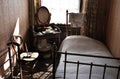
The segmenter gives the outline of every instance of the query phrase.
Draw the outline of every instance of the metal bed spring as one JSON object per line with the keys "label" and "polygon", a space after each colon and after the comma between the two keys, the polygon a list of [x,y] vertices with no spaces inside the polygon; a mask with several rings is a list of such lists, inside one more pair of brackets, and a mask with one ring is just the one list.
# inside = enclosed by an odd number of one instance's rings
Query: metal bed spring
{"label": "metal bed spring", "polygon": [[[91,79],[92,71],[92,67],[95,66],[100,67],[104,67],[102,79],[105,79],[106,69],[107,68],[114,68],[118,69],[116,76],[116,79],[119,79],[120,70],[120,66],[112,66],[105,64],[106,65],[96,64],[92,63],[94,62],[88,63],[84,63],[77,61],[75,62],[71,61],[67,61],[67,55],[81,56],[88,57],[101,58],[107,59],[111,59],[120,60],[120,58],[111,57],[103,56],[87,55],[83,54],[80,54],[70,53],[64,52],[57,52],[65,55],[64,66],[64,75],[63,79],[66,79],[66,64],[69,63],[73,64],[77,64],[77,68],[75,69],[77,69],[76,74],[76,79],[78,79],[78,77],[79,73],[78,75],[79,70],[79,66],[80,64],[85,65],[89,65],[90,66],[89,79]],[[53,76],[54,74],[53,79],[55,79],[55,73],[54,72]]]}

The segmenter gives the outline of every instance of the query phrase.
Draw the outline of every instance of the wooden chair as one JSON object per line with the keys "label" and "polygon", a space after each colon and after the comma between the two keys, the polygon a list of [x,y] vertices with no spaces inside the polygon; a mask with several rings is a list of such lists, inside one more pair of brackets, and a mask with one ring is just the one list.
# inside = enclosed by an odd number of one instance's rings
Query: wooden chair
{"label": "wooden chair", "polygon": [[[22,69],[23,71],[22,67],[23,61],[28,62],[34,61],[39,55],[39,53],[37,52],[30,52],[28,51],[26,43],[24,42],[21,36],[13,36],[11,39],[11,40],[8,44],[7,43],[9,52],[10,64],[11,73],[12,77],[11,75],[12,79],[14,78],[18,78],[22,79],[23,78]],[[15,60],[12,60],[12,53],[15,52],[16,58],[18,65],[18,69],[20,76],[19,75],[15,76],[14,75],[13,69],[14,71],[13,67],[14,69],[14,67],[12,62]],[[37,61],[36,61],[33,66],[32,68],[34,68],[36,64]],[[10,51],[13,50],[15,51]],[[27,65],[26,63],[25,65]]]}

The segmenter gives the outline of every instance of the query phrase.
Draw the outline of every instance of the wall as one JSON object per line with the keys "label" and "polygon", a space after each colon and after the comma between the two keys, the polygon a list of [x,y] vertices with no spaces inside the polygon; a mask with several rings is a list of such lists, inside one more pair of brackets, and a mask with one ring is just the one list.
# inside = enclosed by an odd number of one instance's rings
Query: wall
{"label": "wall", "polygon": [[[7,49],[7,45],[6,45],[9,41],[11,36],[12,36],[15,26],[17,20],[19,17],[20,27],[20,34],[25,38],[23,39],[28,39],[28,32],[29,24],[29,20],[28,9],[29,11],[28,6],[28,1],[30,0],[0,0],[0,56],[1,54],[1,53]],[[0,60],[3,60],[4,62],[3,58],[4,60],[6,56],[5,57],[6,53]],[[0,61],[0,62],[1,64],[2,62]]]}
{"label": "wall", "polygon": [[20,19],[20,32],[23,37],[25,36],[29,25],[28,24],[28,0],[11,0],[13,1],[9,0],[0,0],[0,51],[5,49],[6,47],[6,43],[9,41],[10,37],[13,33],[15,27],[15,23],[16,23],[18,16]]}
{"label": "wall", "polygon": [[111,5],[110,10],[109,19],[108,24],[106,36],[107,37],[106,40],[107,38],[106,42],[110,50],[114,56],[119,57],[120,57],[120,43],[119,45],[120,41],[120,7],[119,3],[120,5],[120,0],[111,0],[111,4],[110,7]]}

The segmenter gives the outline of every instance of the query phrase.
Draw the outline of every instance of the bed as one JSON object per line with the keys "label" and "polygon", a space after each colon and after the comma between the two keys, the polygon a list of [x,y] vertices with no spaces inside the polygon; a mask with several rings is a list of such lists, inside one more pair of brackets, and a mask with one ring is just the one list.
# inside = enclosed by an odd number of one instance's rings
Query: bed
{"label": "bed", "polygon": [[111,54],[105,45],[99,41],[96,40],[86,36],[74,35],[70,36],[67,36],[63,41],[59,49],[59,53],[61,53],[61,55],[59,63],[55,72],[54,77],[53,79],[120,79],[119,73],[120,71],[120,64],[119,62],[120,58],[113,58]]}

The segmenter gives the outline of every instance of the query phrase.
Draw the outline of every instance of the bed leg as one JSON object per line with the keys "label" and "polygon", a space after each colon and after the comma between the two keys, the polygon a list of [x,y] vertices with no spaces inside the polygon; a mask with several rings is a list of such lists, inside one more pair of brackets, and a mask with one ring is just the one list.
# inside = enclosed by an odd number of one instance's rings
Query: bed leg
{"label": "bed leg", "polygon": [[119,79],[120,67],[119,65],[117,76],[117,79]]}
{"label": "bed leg", "polygon": [[103,74],[103,79],[105,79],[106,67],[107,65],[105,63]]}
{"label": "bed leg", "polygon": [[79,60],[77,63],[77,70],[76,79],[78,79],[79,67]]}
{"label": "bed leg", "polygon": [[64,79],[66,78],[66,66],[67,56],[67,52],[65,52],[65,57],[64,68]]}
{"label": "bed leg", "polygon": [[89,79],[91,79],[92,69],[93,63],[91,63],[90,68],[90,70]]}

